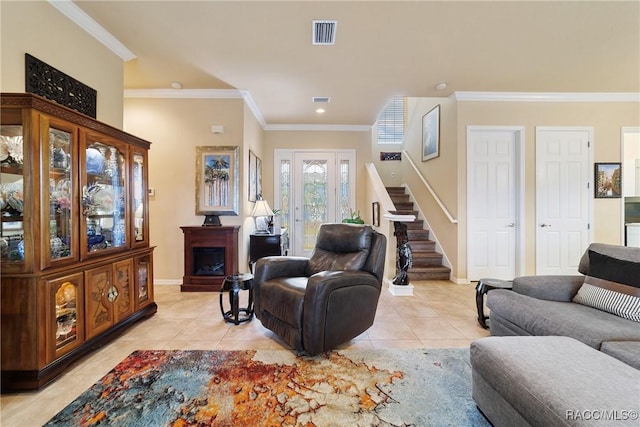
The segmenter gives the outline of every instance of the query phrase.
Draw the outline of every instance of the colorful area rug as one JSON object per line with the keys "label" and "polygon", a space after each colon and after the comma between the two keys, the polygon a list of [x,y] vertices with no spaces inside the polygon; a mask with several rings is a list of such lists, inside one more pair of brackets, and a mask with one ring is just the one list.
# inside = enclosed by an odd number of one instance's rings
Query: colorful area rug
{"label": "colorful area rug", "polygon": [[211,351],[137,351],[133,353],[49,421],[47,426],[85,426],[98,425],[121,426],[436,426],[489,426],[471,399],[471,374],[468,349],[405,349],[401,350],[344,350],[313,357],[298,356],[287,350]]}

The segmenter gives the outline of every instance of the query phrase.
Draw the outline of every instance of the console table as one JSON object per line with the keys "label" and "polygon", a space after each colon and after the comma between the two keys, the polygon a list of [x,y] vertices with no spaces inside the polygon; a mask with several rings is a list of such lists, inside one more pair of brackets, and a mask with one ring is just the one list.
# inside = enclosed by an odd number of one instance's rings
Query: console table
{"label": "console table", "polygon": [[184,236],[184,273],[181,291],[185,292],[202,291],[208,292],[220,291],[225,277],[238,273],[238,232],[241,226],[181,226]]}

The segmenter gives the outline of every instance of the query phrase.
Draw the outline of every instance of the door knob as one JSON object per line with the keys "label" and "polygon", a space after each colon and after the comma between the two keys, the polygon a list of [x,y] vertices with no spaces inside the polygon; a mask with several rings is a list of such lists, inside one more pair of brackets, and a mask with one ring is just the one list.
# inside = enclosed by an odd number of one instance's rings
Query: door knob
{"label": "door knob", "polygon": [[509,224],[505,227],[513,228],[515,227],[515,223],[513,222]]}
{"label": "door knob", "polygon": [[544,227],[543,228],[547,227],[551,227],[551,224],[546,224],[542,223],[544,224],[540,224],[540,227]]}

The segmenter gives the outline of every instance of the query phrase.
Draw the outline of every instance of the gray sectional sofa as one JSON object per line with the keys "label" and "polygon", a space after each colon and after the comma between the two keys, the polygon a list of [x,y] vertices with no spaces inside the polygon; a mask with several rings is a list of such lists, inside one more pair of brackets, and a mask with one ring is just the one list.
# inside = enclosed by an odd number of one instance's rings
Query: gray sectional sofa
{"label": "gray sectional sofa", "polygon": [[487,305],[490,310],[489,324],[492,337],[477,340],[470,346],[473,377],[473,396],[479,408],[495,426],[532,425],[640,425],[640,323],[637,319],[640,290],[640,249],[595,243],[590,245],[581,260],[578,271],[583,275],[567,276],[531,276],[515,278],[512,290],[494,289],[487,294]]}

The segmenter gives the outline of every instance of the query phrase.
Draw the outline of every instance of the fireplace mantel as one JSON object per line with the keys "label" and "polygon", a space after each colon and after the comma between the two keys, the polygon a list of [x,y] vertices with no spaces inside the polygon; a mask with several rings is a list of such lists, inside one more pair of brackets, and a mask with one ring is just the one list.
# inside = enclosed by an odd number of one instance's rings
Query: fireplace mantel
{"label": "fireplace mantel", "polygon": [[[219,291],[226,275],[238,274],[238,232],[241,226],[181,226],[184,236],[184,273],[181,292],[203,292]],[[220,262],[224,264],[221,268]]]}

